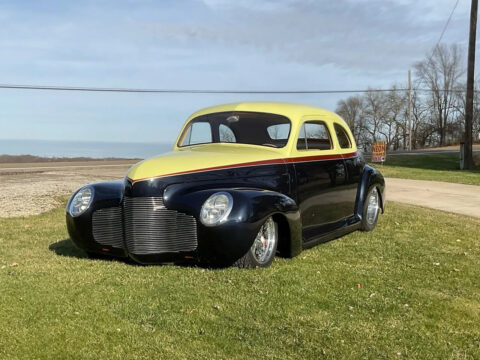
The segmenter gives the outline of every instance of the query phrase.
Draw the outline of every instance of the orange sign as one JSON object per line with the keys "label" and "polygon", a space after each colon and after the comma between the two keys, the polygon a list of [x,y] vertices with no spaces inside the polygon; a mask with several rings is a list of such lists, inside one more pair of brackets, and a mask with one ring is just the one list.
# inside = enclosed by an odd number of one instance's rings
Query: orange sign
{"label": "orange sign", "polygon": [[384,141],[379,141],[381,142],[376,142],[373,144],[372,151],[372,157],[371,161],[374,162],[384,162],[386,158],[386,142]]}

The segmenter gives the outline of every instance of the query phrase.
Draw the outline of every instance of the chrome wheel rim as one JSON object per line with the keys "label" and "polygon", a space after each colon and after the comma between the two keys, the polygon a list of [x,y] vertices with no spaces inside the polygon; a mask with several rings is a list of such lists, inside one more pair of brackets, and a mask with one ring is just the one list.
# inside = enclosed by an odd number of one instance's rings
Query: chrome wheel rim
{"label": "chrome wheel rim", "polygon": [[368,201],[367,208],[366,219],[369,224],[372,225],[374,224],[378,214],[379,210],[379,198],[378,191],[376,188],[371,191],[369,198],[366,200]]}
{"label": "chrome wheel rim", "polygon": [[276,231],[275,224],[271,216],[262,226],[259,231],[253,244],[251,249],[254,257],[257,262],[261,264],[267,263],[271,258],[272,254],[274,250],[277,237]]}

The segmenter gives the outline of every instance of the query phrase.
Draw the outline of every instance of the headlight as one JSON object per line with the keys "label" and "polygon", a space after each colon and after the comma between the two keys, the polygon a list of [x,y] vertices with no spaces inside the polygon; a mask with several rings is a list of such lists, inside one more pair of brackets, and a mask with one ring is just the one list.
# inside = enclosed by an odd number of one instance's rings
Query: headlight
{"label": "headlight", "polygon": [[92,202],[93,198],[93,188],[89,187],[84,187],[77,192],[72,199],[69,206],[68,211],[72,217],[78,216],[85,212],[90,206]]}
{"label": "headlight", "polygon": [[232,209],[233,205],[233,198],[229,193],[225,192],[219,192],[210,196],[205,202],[202,206],[200,214],[200,219],[203,224],[207,226],[214,226],[219,224],[225,221],[230,213]]}

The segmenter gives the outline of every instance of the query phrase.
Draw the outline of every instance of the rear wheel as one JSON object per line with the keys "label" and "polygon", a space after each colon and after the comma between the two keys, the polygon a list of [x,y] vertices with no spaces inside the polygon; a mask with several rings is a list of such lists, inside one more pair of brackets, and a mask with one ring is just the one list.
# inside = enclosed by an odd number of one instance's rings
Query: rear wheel
{"label": "rear wheel", "polygon": [[372,187],[368,193],[364,203],[362,223],[362,231],[370,231],[374,229],[376,225],[378,218],[380,210],[380,196],[377,187]]}
{"label": "rear wheel", "polygon": [[275,256],[278,243],[278,226],[270,216],[261,227],[255,239],[253,244],[247,253],[241,258],[235,262],[235,265],[241,268],[246,268],[269,267]]}

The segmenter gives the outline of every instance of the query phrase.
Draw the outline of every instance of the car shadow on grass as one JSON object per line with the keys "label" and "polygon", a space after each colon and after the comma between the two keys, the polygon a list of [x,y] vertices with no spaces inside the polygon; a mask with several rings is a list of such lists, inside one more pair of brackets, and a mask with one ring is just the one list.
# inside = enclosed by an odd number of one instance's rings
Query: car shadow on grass
{"label": "car shadow on grass", "polygon": [[88,258],[87,254],[82,250],[76,247],[73,243],[71,239],[67,238],[53,243],[49,245],[49,249],[58,255],[62,256],[79,258],[80,259]]}
{"label": "car shadow on grass", "polygon": [[49,245],[49,250],[60,256],[71,257],[79,259],[91,259],[109,261],[115,261],[129,264],[133,265],[137,265],[130,259],[117,258],[112,256],[97,254],[90,256],[84,251],[80,249],[75,246],[70,238],[57,241]]}
{"label": "car shadow on grass", "polygon": [[[122,258],[99,254],[91,254],[91,257],[84,251],[76,247],[70,238],[57,241],[49,245],[49,250],[60,256],[70,257],[79,259],[92,260],[114,261],[134,266],[150,266],[138,263],[129,258]],[[175,266],[184,267],[207,267],[200,264],[189,262],[179,262],[175,263],[154,265],[155,266],[171,265]]]}

